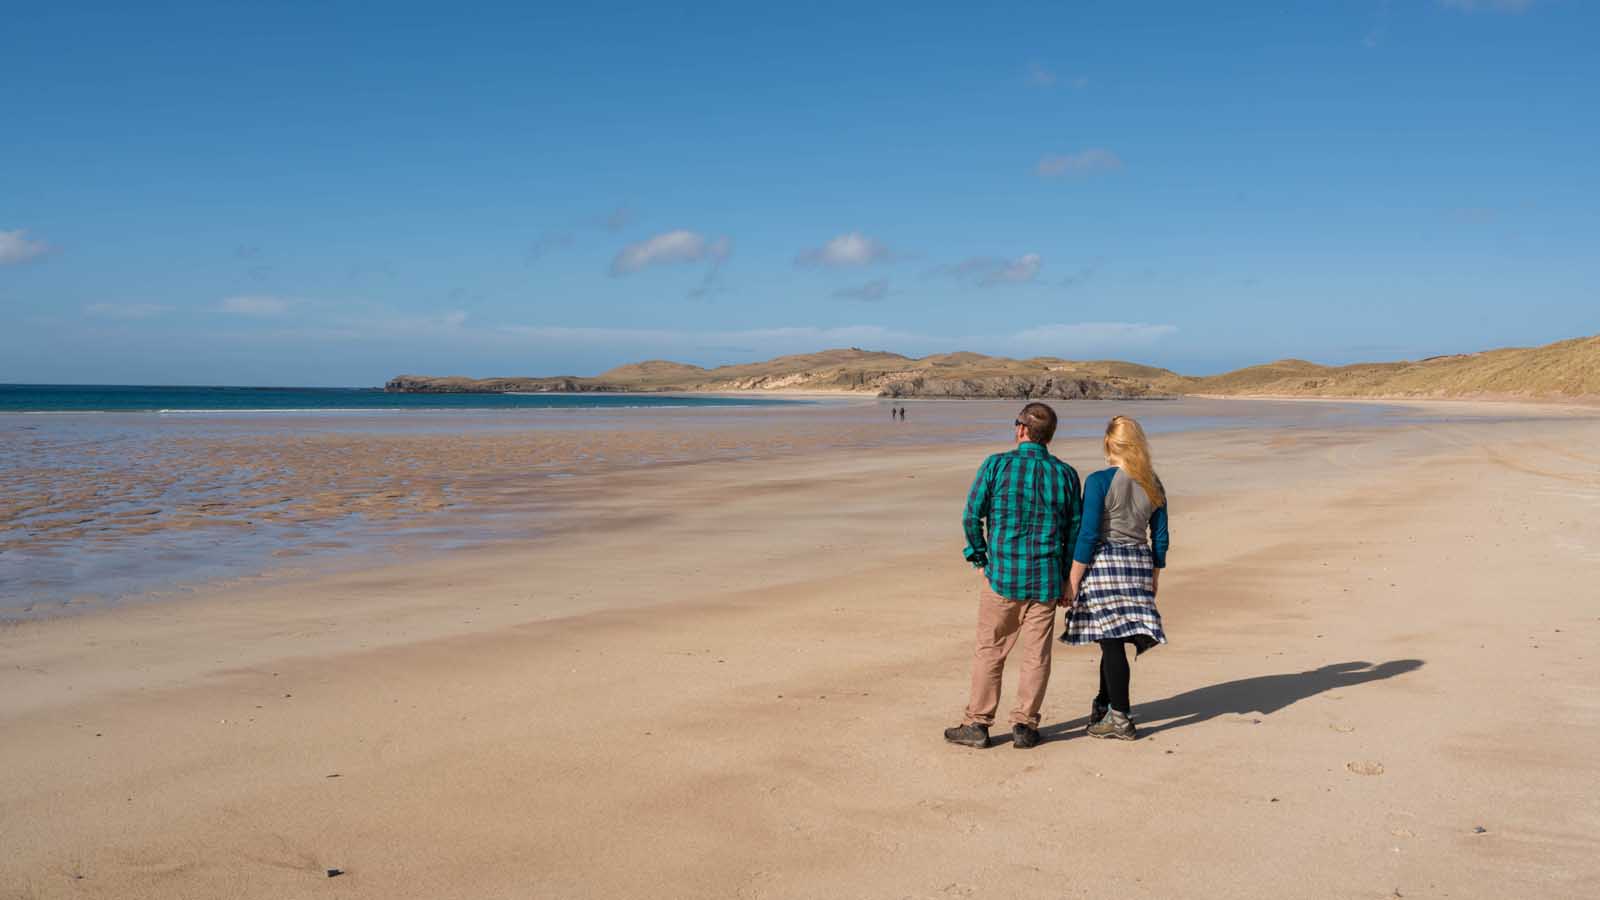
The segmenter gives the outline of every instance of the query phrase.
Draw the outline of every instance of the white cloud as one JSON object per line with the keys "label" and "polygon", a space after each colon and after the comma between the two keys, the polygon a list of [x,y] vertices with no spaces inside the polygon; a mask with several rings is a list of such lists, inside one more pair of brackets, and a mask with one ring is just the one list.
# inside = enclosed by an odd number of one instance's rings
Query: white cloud
{"label": "white cloud", "polygon": [[698,233],[686,230],[675,230],[653,236],[645,240],[624,247],[615,257],[610,267],[611,275],[629,274],[651,265],[706,261],[719,262],[731,252],[731,243],[727,237],[712,239]]}
{"label": "white cloud", "polygon": [[843,288],[833,291],[833,296],[837,298],[858,300],[869,302],[881,300],[889,295],[889,281],[885,279],[877,279],[858,286]]}
{"label": "white cloud", "polygon": [[1535,0],[1438,0],[1442,7],[1468,12],[1477,12],[1481,11],[1511,13],[1523,13],[1534,5]]}
{"label": "white cloud", "polygon": [[283,315],[294,302],[286,299],[267,296],[235,296],[224,299],[219,306],[221,310],[231,314],[254,317],[272,317]]}
{"label": "white cloud", "polygon": [[1057,352],[1071,352],[1076,350],[1121,348],[1147,346],[1178,332],[1176,326],[1165,324],[1110,322],[1087,322],[1066,324],[1044,324],[1020,331],[1010,336],[1014,341],[1031,345],[1044,345],[1057,348]]}
{"label": "white cloud", "polygon": [[167,314],[173,311],[173,307],[159,304],[138,303],[126,304],[98,303],[85,306],[85,313],[93,317],[124,320],[134,320],[151,318]]}
{"label": "white cloud", "polygon": [[821,247],[804,250],[796,259],[796,264],[834,267],[859,266],[886,260],[892,257],[891,251],[882,243],[859,232],[850,232],[831,239]]}
{"label": "white cloud", "polygon": [[43,241],[29,239],[25,230],[19,229],[10,231],[0,231],[0,265],[19,264],[43,255],[53,249]]}
{"label": "white cloud", "polygon": [[1036,167],[1035,173],[1041,177],[1058,177],[1070,174],[1084,174],[1122,170],[1124,164],[1116,154],[1103,148],[1089,148],[1077,153],[1047,155],[1041,158]]}

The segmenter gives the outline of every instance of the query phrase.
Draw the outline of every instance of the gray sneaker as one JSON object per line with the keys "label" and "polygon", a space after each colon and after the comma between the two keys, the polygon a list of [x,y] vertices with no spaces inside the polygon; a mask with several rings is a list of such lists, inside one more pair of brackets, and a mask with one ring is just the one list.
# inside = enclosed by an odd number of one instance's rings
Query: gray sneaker
{"label": "gray sneaker", "polygon": [[1105,716],[1109,707],[1096,700],[1092,702],[1091,714],[1087,725],[1092,726],[1101,721]]}
{"label": "gray sneaker", "polygon": [[1086,733],[1090,736],[1097,738],[1114,739],[1131,741],[1137,739],[1137,731],[1128,716],[1115,709],[1109,709],[1101,720],[1089,726]]}

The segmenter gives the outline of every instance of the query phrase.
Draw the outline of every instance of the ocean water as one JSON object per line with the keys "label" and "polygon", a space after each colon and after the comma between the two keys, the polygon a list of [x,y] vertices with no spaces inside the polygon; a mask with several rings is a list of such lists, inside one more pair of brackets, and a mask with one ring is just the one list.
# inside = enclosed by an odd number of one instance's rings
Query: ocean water
{"label": "ocean water", "polygon": [[806,402],[792,399],[746,398],[672,394],[431,394],[391,393],[375,388],[302,388],[199,386],[52,385],[0,384],[0,412],[29,413],[142,412],[166,414],[275,412],[282,413],[388,411],[550,409],[597,409],[765,406]]}

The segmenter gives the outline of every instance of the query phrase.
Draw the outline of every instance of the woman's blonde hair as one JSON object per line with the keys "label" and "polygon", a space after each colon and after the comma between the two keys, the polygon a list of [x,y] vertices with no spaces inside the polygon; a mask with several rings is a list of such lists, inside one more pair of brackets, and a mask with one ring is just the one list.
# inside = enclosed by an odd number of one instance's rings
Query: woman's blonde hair
{"label": "woman's blonde hair", "polygon": [[1164,489],[1156,475],[1152,464],[1148,440],[1142,428],[1136,420],[1120,415],[1112,418],[1107,425],[1104,440],[1104,452],[1108,460],[1116,460],[1125,473],[1142,486],[1150,500],[1157,508],[1165,505]]}

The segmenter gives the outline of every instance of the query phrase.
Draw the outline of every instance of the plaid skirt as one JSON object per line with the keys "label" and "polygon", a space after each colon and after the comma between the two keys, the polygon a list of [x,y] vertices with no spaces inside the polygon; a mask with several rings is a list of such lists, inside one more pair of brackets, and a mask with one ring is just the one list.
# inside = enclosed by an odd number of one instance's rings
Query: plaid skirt
{"label": "plaid skirt", "polygon": [[1076,645],[1091,644],[1104,639],[1129,639],[1139,654],[1166,640],[1153,589],[1153,553],[1148,545],[1124,546],[1101,542],[1096,550],[1075,602],[1068,611],[1062,641]]}

